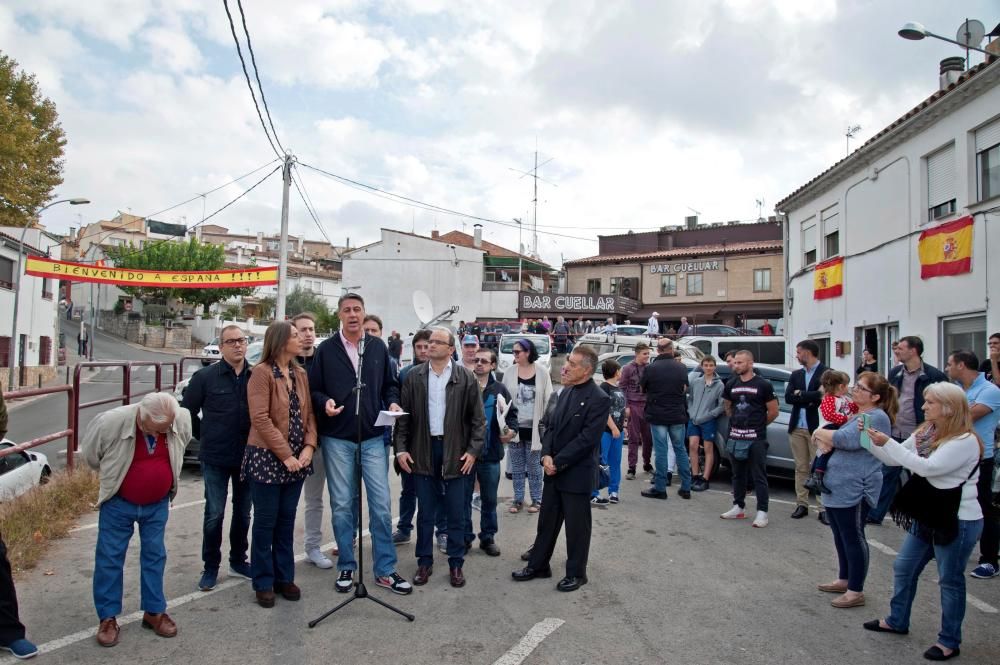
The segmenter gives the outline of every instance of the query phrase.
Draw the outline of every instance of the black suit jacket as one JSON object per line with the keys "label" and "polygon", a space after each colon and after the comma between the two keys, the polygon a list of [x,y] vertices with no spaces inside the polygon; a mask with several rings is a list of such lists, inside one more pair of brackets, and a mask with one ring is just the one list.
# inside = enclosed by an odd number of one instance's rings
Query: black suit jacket
{"label": "black suit jacket", "polygon": [[[819,362],[808,386],[805,385],[806,369],[801,368],[792,372],[786,388],[785,402],[793,406],[789,421],[788,431],[791,432],[798,427],[799,416],[802,409],[806,409],[806,420],[810,434],[819,426],[819,407],[822,400],[823,394],[820,390],[820,378],[827,368]],[[801,391],[798,395],[794,395],[796,390]]]}
{"label": "black suit jacket", "polygon": [[609,396],[593,381],[576,386],[564,388],[554,409],[547,413],[542,442],[542,456],[552,456],[558,472],[553,476],[544,475],[545,482],[554,482],[558,491],[590,494],[597,486],[602,434],[606,426],[611,406]]}

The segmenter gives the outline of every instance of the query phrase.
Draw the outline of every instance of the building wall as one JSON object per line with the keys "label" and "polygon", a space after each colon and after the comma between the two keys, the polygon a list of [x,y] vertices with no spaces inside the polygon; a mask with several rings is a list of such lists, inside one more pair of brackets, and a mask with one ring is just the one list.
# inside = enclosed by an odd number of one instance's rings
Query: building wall
{"label": "building wall", "polygon": [[[41,347],[40,338],[44,336],[51,340],[51,358],[48,366],[55,366],[57,356],[58,342],[55,323],[57,313],[58,291],[58,283],[50,280],[43,296],[43,278],[23,274],[25,256],[22,254],[21,275],[19,283],[20,295],[18,305],[17,330],[18,339],[22,334],[27,336],[24,367],[38,366]],[[4,313],[0,321],[0,336],[10,338],[12,331],[15,290],[0,287],[0,312]],[[14,270],[17,270],[17,250],[0,243],[0,255],[14,262]],[[30,229],[26,235],[26,242],[38,242],[37,231]],[[11,342],[11,352],[16,354],[17,338]],[[37,236],[32,238],[33,232]]]}
{"label": "building wall", "polygon": [[481,303],[477,318],[485,320],[517,319],[517,307],[518,291],[481,291]]}
{"label": "building wall", "polygon": [[[750,301],[758,300],[765,301],[782,300],[783,256],[771,253],[763,255],[733,255],[723,260],[723,256],[682,257],[642,264],[641,299],[644,306],[663,304],[706,302]],[[651,267],[665,265],[672,267],[691,262],[717,264],[718,268],[690,271],[702,274],[703,294],[691,295],[687,294],[687,272],[651,273]],[[754,292],[754,269],[770,269],[771,291]],[[662,275],[673,274],[677,279],[677,296],[662,296]]]}
{"label": "building wall", "polygon": [[430,239],[383,229],[381,241],[352,251],[343,260],[343,284],[345,289],[359,293],[365,298],[367,312],[378,314],[383,319],[385,331],[397,330],[404,336],[419,329],[421,323],[414,312],[413,293],[421,290],[430,297],[435,315],[455,304],[459,309],[446,324],[457,325],[460,320],[473,320],[479,317],[482,304],[483,250],[452,246]]}
{"label": "building wall", "polygon": [[601,294],[610,294],[611,279],[619,277],[630,278],[639,278],[642,282],[641,266],[637,263],[621,263],[621,264],[577,266],[566,266],[567,293],[578,294],[586,294],[588,279],[601,279]]}
{"label": "building wall", "polygon": [[[873,164],[862,166],[830,190],[788,208],[789,321],[787,327],[790,342],[809,337],[852,342],[851,354],[828,359],[832,367],[851,372],[858,364],[864,341],[858,328],[881,325],[878,349],[883,370],[894,325],[900,336],[919,335],[925,343],[924,361],[939,366],[948,350],[942,338],[942,321],[947,317],[974,314],[986,315],[986,335],[1000,330],[1000,310],[988,300],[987,284],[1000,284],[1000,266],[994,258],[1000,248],[997,212],[982,212],[998,205],[1000,199],[976,202],[974,130],[997,117],[1000,106],[1000,86],[996,86],[954,110],[875,160]],[[813,300],[813,269],[804,266],[802,226],[833,206],[839,208],[841,251],[844,257],[844,296],[820,301]],[[969,214],[974,214],[974,239],[972,271],[964,275],[921,280],[917,241],[922,231]],[[955,145],[956,215],[928,223],[926,156],[951,143]],[[817,224],[816,246],[823,247]],[[974,348],[983,357],[986,348]],[[826,259],[820,249],[817,260]]]}

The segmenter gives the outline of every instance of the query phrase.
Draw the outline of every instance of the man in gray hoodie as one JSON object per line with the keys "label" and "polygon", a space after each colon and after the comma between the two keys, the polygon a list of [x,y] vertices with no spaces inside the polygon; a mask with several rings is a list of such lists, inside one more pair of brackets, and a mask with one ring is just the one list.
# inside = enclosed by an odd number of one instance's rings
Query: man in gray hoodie
{"label": "man in gray hoodie", "polygon": [[[722,397],[724,389],[723,381],[715,374],[716,360],[712,355],[706,355],[701,362],[702,375],[691,381],[688,396],[689,420],[687,430],[690,457],[692,468],[692,491],[704,491],[709,489],[709,482],[714,464],[714,445],[716,434],[716,423],[724,408]],[[704,449],[704,469],[699,474],[699,445],[702,441]]]}

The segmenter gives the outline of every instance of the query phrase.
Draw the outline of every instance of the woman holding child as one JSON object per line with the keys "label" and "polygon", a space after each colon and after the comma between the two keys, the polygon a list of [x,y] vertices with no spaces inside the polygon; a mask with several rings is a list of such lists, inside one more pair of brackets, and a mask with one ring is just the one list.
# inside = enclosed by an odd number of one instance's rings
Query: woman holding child
{"label": "woman holding child", "polygon": [[819,453],[830,453],[823,479],[829,493],[825,494],[824,501],[838,555],[839,571],[836,581],[818,585],[820,591],[839,594],[831,603],[834,607],[845,608],[865,605],[863,590],[868,570],[869,550],[864,531],[866,514],[877,502],[882,482],[882,463],[869,450],[870,441],[859,432],[858,419],[866,418],[869,427],[875,431],[889,433],[898,408],[896,389],[881,375],[866,371],[859,376],[850,393],[858,412],[836,430],[818,429],[812,434]]}

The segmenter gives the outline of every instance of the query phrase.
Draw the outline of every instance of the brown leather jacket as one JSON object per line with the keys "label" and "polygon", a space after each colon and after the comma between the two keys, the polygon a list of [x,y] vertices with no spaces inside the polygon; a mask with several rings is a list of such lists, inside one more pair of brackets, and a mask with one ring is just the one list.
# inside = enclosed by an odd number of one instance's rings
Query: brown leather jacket
{"label": "brown leather jacket", "polygon": [[[290,398],[285,382],[275,379],[271,363],[261,363],[253,367],[247,390],[251,426],[247,444],[269,449],[282,461],[293,455],[291,448],[288,443],[289,411]],[[299,399],[304,430],[304,444],[317,448],[317,430],[311,402],[307,375],[304,369],[294,364],[296,390]]]}

